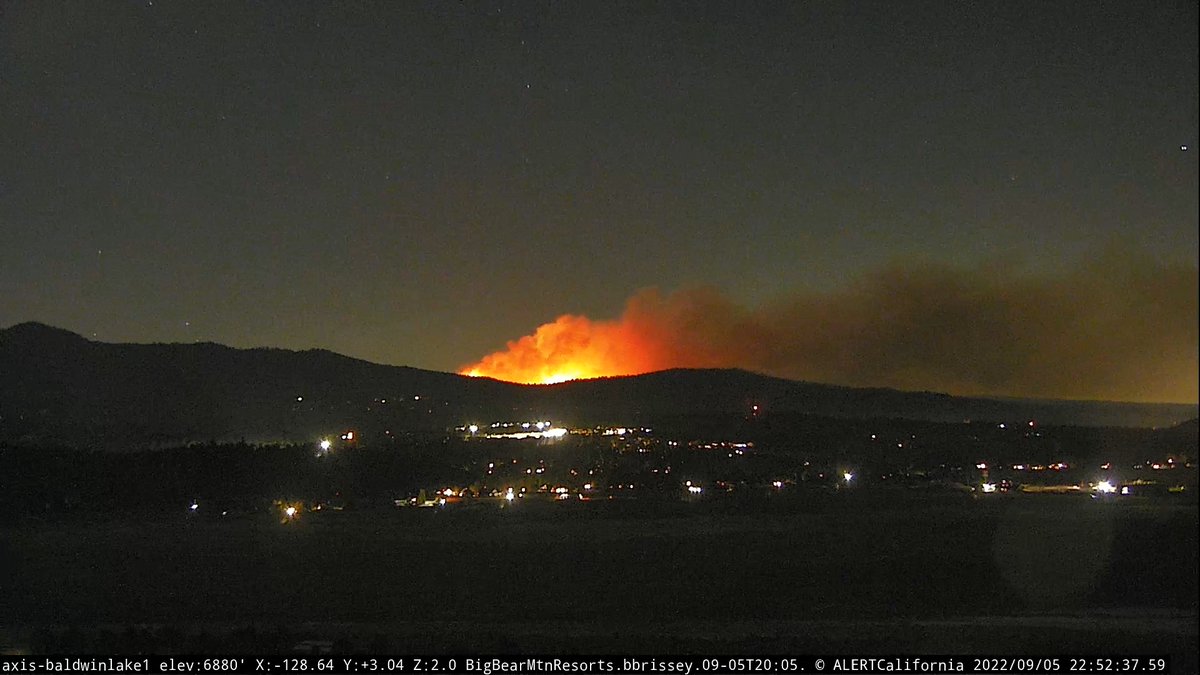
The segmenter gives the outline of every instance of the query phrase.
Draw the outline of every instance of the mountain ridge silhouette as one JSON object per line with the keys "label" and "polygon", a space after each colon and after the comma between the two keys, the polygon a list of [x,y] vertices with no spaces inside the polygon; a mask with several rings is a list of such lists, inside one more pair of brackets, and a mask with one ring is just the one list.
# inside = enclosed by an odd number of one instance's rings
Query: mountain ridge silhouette
{"label": "mountain ridge silhouette", "polygon": [[116,444],[165,445],[212,440],[301,441],[345,427],[372,429],[390,434],[440,431],[467,423],[550,418],[581,427],[602,424],[654,424],[662,418],[753,414],[755,404],[763,415],[809,415],[853,419],[892,418],[945,422],[992,420],[1088,426],[1167,427],[1197,418],[1197,405],[958,397],[936,392],[911,392],[880,388],[857,388],[790,380],[734,369],[675,369],[639,375],[573,381],[549,385],[522,385],[410,367],[377,364],[322,349],[298,351],[265,347],[241,349],[210,342],[130,344],[92,341],[65,329],[29,321],[0,330],[0,442],[103,447]]}

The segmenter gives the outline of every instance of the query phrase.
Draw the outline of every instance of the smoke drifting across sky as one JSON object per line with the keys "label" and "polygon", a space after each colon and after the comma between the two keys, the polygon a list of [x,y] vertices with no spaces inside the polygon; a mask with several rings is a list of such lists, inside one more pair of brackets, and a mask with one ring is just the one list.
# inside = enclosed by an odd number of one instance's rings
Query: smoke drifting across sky
{"label": "smoke drifting across sky", "polygon": [[1190,402],[1198,399],[1198,275],[1196,265],[1164,263],[1114,249],[1065,270],[1038,274],[1011,267],[965,269],[925,262],[896,262],[836,291],[799,293],[756,308],[742,307],[712,287],[693,287],[666,294],[650,287],[630,298],[620,319],[599,321],[567,314],[462,370],[466,373],[522,382],[547,382],[573,378],[633,374],[675,367],[737,367],[790,378],[847,385],[1025,397]]}

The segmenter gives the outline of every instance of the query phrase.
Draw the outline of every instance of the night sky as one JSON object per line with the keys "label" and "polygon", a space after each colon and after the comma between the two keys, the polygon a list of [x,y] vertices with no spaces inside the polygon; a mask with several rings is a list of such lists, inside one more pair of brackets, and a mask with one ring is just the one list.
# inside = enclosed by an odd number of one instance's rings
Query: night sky
{"label": "night sky", "polygon": [[[547,3],[204,3],[154,2],[2,2],[0,17],[0,327],[34,319],[105,341],[213,341],[236,346],[321,347],[382,363],[455,371],[566,313],[616,321],[654,286],[670,317],[696,317],[670,308],[699,294],[719,299],[705,320],[750,313],[754,346],[720,335],[724,351],[788,343],[744,359],[684,359],[675,365],[738,365],[792,377],[975,393],[1196,401],[1198,211],[1197,2]],[[1053,369],[1102,334],[1116,340],[1063,370],[1074,383],[1097,368],[1090,358],[1137,365],[1102,370],[1095,388],[1007,375],[1017,368]],[[976,307],[988,305],[988,326],[1039,324],[1034,334],[988,331],[938,346],[942,326],[978,326]],[[859,333],[887,330],[897,305],[915,342],[880,347]],[[793,336],[814,312],[851,352]],[[1053,326],[1062,310],[1083,306],[1096,326]],[[976,365],[981,352],[1023,354]],[[901,351],[912,363],[877,368]],[[876,307],[871,317],[848,317],[849,308]],[[956,288],[948,307],[928,298]]]}

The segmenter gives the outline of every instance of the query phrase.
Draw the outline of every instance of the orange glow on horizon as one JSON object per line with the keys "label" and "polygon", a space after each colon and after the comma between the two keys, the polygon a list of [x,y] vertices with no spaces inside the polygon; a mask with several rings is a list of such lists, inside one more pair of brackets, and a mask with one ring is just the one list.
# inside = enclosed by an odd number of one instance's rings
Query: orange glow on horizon
{"label": "orange glow on horizon", "polygon": [[[825,292],[799,292],[756,307],[741,306],[711,287],[686,288],[665,295],[652,287],[632,295],[619,316],[603,321],[567,313],[474,363],[463,365],[459,373],[525,384],[551,384],[570,380],[635,375],[676,368],[739,368],[781,377],[850,386],[939,391],[951,394],[1151,402],[1196,400],[1196,269],[1163,268],[1154,287],[1145,286],[1147,264],[1089,266],[1052,275],[1014,274],[1012,279],[997,279],[991,273],[942,267],[900,266],[884,268],[842,289]],[[1140,314],[1151,298],[1156,305],[1155,324]],[[1113,316],[1095,317],[1091,307],[1115,307]]]}
{"label": "orange glow on horizon", "polygon": [[593,320],[581,315],[566,314],[537,328],[532,334],[508,342],[506,347],[460,369],[462,375],[486,377],[523,384],[551,384],[573,380],[635,375],[673,368],[704,368],[737,365],[739,360],[730,356],[740,350],[741,339],[729,339],[729,319],[738,312],[731,304],[712,289],[700,288],[664,295],[654,288],[643,290],[631,297],[620,317],[610,320]]}
{"label": "orange glow on horizon", "polygon": [[572,380],[644,373],[655,369],[644,339],[625,322],[602,322],[575,315],[563,315],[553,322],[542,325],[533,334],[508,342],[506,349],[489,355],[478,362],[462,368],[460,374],[476,377],[480,376],[524,384],[553,384]]}

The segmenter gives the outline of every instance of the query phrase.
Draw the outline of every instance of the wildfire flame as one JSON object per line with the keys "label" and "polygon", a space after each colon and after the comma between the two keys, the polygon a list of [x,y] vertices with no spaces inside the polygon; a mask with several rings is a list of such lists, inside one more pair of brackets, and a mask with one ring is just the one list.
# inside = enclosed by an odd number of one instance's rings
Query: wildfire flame
{"label": "wildfire flame", "polygon": [[[711,345],[696,344],[682,336],[679,327],[694,323],[695,306],[710,303],[729,304],[711,289],[693,289],[664,297],[655,289],[646,289],[630,299],[622,316],[618,320],[596,321],[583,316],[567,314],[539,327],[534,333],[509,342],[505,350],[496,352],[460,370],[463,375],[488,377],[526,384],[551,384],[570,380],[638,374],[676,367],[711,367],[726,364],[726,359],[718,358]],[[711,342],[711,331],[700,331],[704,336],[703,343]],[[717,311],[712,316],[728,317],[728,311]],[[687,317],[681,315],[681,307],[687,307]],[[687,295],[688,303],[679,301]]]}
{"label": "wildfire flame", "polygon": [[538,385],[574,379],[638,374],[673,368],[742,368],[784,377],[845,385],[940,391],[958,394],[1148,401],[1195,401],[1197,396],[1197,268],[1189,264],[1169,265],[1122,253],[1044,274],[919,264],[891,265],[866,275],[843,288],[822,292],[797,292],[757,307],[742,306],[710,287],[683,289],[665,295],[652,288],[635,294],[617,319],[596,321],[580,315],[564,315],[460,371],[465,374]]}
{"label": "wildfire flame", "polygon": [[632,334],[628,327],[612,322],[597,322],[578,315],[563,315],[553,322],[542,325],[533,334],[508,342],[506,350],[494,353],[463,369],[460,374],[490,377],[507,381],[529,384],[549,384],[579,379],[636,374],[652,369],[638,336]]}

